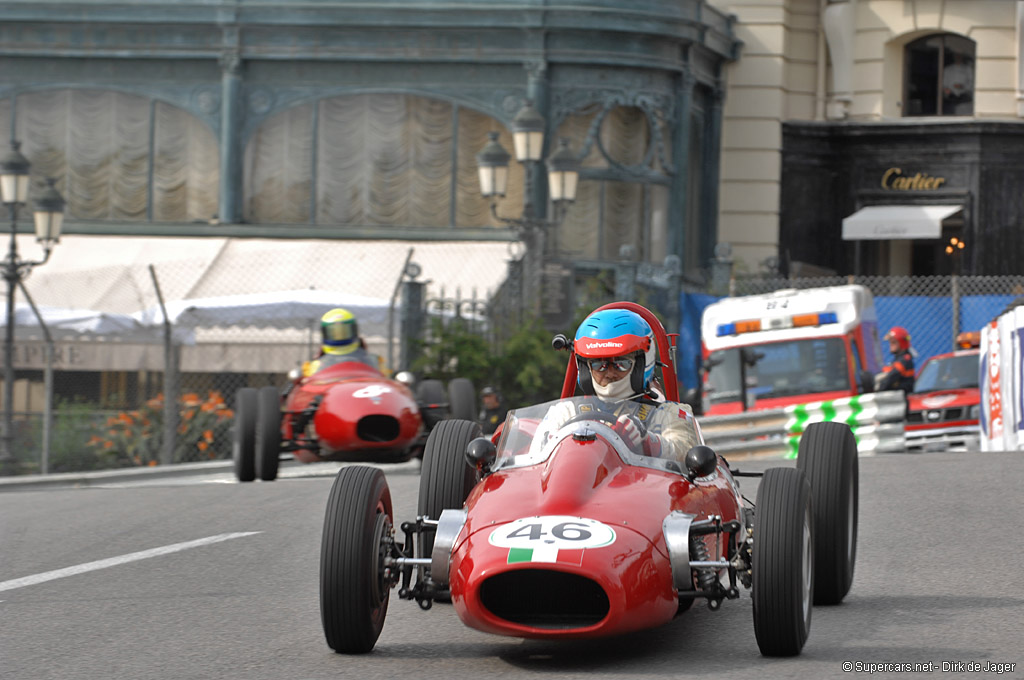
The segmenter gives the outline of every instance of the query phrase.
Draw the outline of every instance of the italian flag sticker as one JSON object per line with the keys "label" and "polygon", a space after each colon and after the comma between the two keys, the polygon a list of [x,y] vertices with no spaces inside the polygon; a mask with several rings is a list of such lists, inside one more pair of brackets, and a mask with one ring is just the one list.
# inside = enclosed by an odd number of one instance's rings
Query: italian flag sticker
{"label": "italian flag sticker", "polygon": [[488,540],[491,545],[509,550],[507,560],[508,564],[525,562],[544,563],[560,562],[581,565],[584,549],[607,546],[615,542],[616,535],[614,529],[595,520],[568,516],[544,516],[538,517],[521,518],[497,528],[490,535]]}

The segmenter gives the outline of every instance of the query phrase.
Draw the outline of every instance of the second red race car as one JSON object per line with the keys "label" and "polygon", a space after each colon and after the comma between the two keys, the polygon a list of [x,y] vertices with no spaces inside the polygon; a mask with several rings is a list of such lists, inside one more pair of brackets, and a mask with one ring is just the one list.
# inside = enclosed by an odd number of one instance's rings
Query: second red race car
{"label": "second red race car", "polygon": [[413,391],[411,375],[398,374],[403,380],[389,379],[378,370],[360,361],[344,361],[327,367],[307,377],[296,377],[284,394],[277,386],[239,389],[236,395],[233,450],[235,475],[240,482],[276,480],[281,454],[290,454],[299,462],[347,461],[401,462],[422,454],[427,436],[437,423],[452,417],[469,420],[476,417],[476,399],[473,385],[468,379],[455,378],[446,386],[439,380],[422,380]]}
{"label": "second red race car", "polygon": [[[755,507],[741,495],[737,479],[762,473],[741,473],[705,444],[688,406],[679,404],[673,350],[662,325],[648,310],[633,303],[619,302],[600,308],[636,311],[653,329],[666,403],[675,408],[692,448],[677,457],[642,456],[613,427],[616,417],[595,396],[574,396],[578,368],[571,351],[561,400],[510,411],[503,426],[490,438],[480,437],[477,423],[457,419],[440,422],[425,444],[416,520],[395,524],[389,487],[382,470],[365,466],[347,466],[337,474],[328,499],[321,546],[320,581],[321,620],[328,645],[338,653],[367,653],[378,641],[393,592],[427,610],[436,601],[451,601],[455,613],[468,627],[494,634],[536,639],[578,639],[617,635],[666,624],[701,599],[714,611],[747,588],[753,600],[753,629],[764,656],[800,654],[810,631],[812,604],[838,604],[850,591],[855,563],[858,505],[858,457],[853,434],[845,424],[829,422],[810,424],[801,439],[796,467],[774,467],[763,473]],[[558,425],[549,423],[550,413],[570,407],[576,415]],[[616,403],[619,409],[643,405],[627,401]],[[559,335],[555,345],[574,346]]]}

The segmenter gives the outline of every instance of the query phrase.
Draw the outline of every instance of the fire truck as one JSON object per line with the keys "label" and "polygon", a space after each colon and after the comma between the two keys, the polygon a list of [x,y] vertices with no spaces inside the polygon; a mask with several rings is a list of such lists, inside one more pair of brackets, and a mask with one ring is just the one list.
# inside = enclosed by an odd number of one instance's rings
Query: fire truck
{"label": "fire truck", "polygon": [[836,399],[874,391],[874,377],[882,368],[882,354],[872,293],[862,285],[847,285],[826,288],[781,290],[768,294],[725,298],[709,305],[704,311],[701,324],[702,346],[702,393],[699,397],[704,415],[721,415],[753,409],[768,409],[803,403]]}

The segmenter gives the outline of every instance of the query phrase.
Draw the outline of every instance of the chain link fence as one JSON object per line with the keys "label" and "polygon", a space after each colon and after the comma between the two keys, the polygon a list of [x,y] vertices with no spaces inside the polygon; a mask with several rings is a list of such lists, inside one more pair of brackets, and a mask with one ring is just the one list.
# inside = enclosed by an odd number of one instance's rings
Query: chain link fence
{"label": "chain link fence", "polygon": [[[410,326],[417,333],[429,333],[429,319],[461,315],[485,328],[487,300],[506,278],[509,254],[503,242],[432,242],[409,245],[398,242],[265,241],[232,239],[109,239],[65,237],[57,252],[78,250],[80,262],[52,262],[33,271],[18,294],[15,320],[13,469],[19,473],[76,471],[230,458],[235,395],[240,387],[287,386],[289,373],[316,356],[320,346],[319,319],[329,309],[342,306],[354,313],[369,351],[377,354],[386,373],[401,369]],[[421,297],[410,309],[403,297],[415,286]],[[90,266],[89,262],[106,262],[116,256],[129,260],[116,265]],[[29,297],[45,321],[49,337],[30,308]]]}
{"label": "chain link fence", "polygon": [[[523,291],[522,262],[505,256],[504,247],[482,259],[458,243],[418,245],[412,250],[392,243],[388,256],[346,257],[321,246],[310,251],[276,243],[276,249],[244,248],[233,256],[204,242],[185,254],[149,252],[139,256],[151,264],[34,272],[24,288],[50,323],[51,345],[35,322],[16,326],[13,455],[20,473],[73,471],[230,458],[234,397],[240,387],[286,386],[289,372],[314,356],[319,348],[318,321],[324,311],[338,305],[354,311],[370,350],[380,356],[385,370],[408,368],[417,347],[431,344],[442,325],[458,318],[470,331],[484,336],[496,354],[510,330],[525,324],[533,313]],[[1024,277],[838,277],[814,279],[734,278],[728,282],[731,296],[856,283],[873,291],[881,330],[899,324],[909,329],[920,360],[953,349],[957,332],[979,329],[1024,293]],[[681,387],[694,386],[700,353],[700,311],[719,296],[684,284],[677,295],[677,270],[669,263],[654,272],[615,271],[605,286],[643,296],[661,311],[670,332],[678,328]],[[94,316],[68,324],[53,310],[70,306],[90,310]],[[586,295],[586,281],[576,281],[577,300]],[[171,323],[163,325],[161,298]],[[632,287],[614,277],[633,276]],[[407,267],[412,261],[424,263],[419,271]],[[678,306],[664,299],[666,295],[678,296]],[[177,395],[169,406],[164,395]]]}

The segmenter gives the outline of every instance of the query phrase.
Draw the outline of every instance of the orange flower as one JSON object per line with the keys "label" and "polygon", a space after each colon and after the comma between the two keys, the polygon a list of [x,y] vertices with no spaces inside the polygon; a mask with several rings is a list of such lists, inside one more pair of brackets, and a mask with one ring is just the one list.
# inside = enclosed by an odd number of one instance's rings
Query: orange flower
{"label": "orange flower", "polygon": [[212,442],[214,438],[214,434],[212,430],[206,430],[203,432],[203,436],[207,442]]}
{"label": "orange flower", "polygon": [[113,448],[114,444],[112,441],[106,440],[108,441],[104,441],[103,446],[104,449],[109,449]]}
{"label": "orange flower", "polygon": [[208,446],[209,446],[207,442],[202,440],[201,440],[197,443],[197,447],[200,451],[204,451],[207,450]]}
{"label": "orange flower", "polygon": [[157,461],[155,460],[150,460],[148,464],[148,466],[152,467],[157,465]]}

